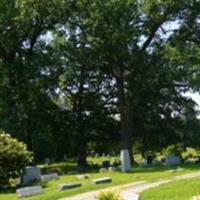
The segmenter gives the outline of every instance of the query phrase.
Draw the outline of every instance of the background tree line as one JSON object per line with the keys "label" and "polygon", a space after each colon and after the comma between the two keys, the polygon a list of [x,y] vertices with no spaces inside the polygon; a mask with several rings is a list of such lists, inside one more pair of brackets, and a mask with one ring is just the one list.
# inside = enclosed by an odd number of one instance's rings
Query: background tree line
{"label": "background tree line", "polygon": [[54,157],[61,160],[64,154],[77,158],[78,166],[86,165],[86,159],[89,149],[101,152],[117,152],[122,148],[129,149],[131,156],[135,146],[143,155],[149,150],[159,150],[170,144],[182,142],[185,146],[192,146],[199,147],[198,133],[200,122],[196,117],[195,102],[182,95],[187,92],[199,91],[199,53],[199,14],[200,3],[196,0],[177,1],[167,0],[114,0],[110,1],[80,0],[39,0],[3,0],[0,4],[0,96],[0,127],[27,144],[29,149],[34,152],[36,160],[42,160],[46,157]]}

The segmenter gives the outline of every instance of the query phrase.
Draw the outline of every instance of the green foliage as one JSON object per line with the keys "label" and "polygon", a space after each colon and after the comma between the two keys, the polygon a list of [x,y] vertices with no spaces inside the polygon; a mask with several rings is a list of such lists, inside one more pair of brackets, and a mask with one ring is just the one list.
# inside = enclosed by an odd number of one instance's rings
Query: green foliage
{"label": "green foliage", "polygon": [[171,144],[173,145],[169,145],[167,148],[163,149],[163,154],[166,156],[172,154],[176,155],[177,156],[181,156],[181,155],[183,151],[183,146],[180,144]]}
{"label": "green foliage", "polygon": [[122,200],[122,199],[118,193],[110,191],[106,192],[103,192],[99,194],[98,199],[99,200]]}
{"label": "green foliage", "polygon": [[26,146],[25,144],[14,139],[8,134],[1,130],[0,133],[0,186],[8,183],[10,178],[15,178],[20,176],[23,169],[23,168],[33,160],[33,156],[31,152],[28,151]]}
{"label": "green foliage", "polygon": [[188,147],[186,149],[182,154],[183,159],[194,158],[198,158],[200,155],[200,151],[194,148]]}
{"label": "green foliage", "polygon": [[74,170],[76,165],[74,164],[76,163],[70,162],[63,162],[59,163],[56,163],[48,165],[49,166],[45,165],[40,167],[43,174],[54,173],[58,173],[59,175],[66,174],[70,171],[73,171]]}

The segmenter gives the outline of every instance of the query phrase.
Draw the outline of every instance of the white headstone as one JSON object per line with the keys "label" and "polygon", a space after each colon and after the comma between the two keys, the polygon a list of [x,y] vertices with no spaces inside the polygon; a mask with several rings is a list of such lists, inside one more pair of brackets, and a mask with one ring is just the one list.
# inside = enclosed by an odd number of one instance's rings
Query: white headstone
{"label": "white headstone", "polygon": [[167,166],[168,165],[177,165],[181,163],[180,157],[176,156],[173,154],[166,156],[165,161]]}
{"label": "white headstone", "polygon": [[40,181],[41,177],[41,172],[40,168],[36,167],[29,166],[25,167],[24,174],[22,178],[22,184],[25,185],[30,185],[34,182],[36,181]]}
{"label": "white headstone", "polygon": [[43,192],[43,190],[41,186],[34,186],[32,187],[27,187],[21,188],[16,190],[16,192],[18,196],[18,197],[23,198],[21,197],[26,197],[33,196],[39,194]]}
{"label": "white headstone", "polygon": [[121,157],[120,155],[121,159],[121,168],[122,172],[127,172],[131,171],[131,164],[130,160],[129,151],[127,150],[121,150]]}

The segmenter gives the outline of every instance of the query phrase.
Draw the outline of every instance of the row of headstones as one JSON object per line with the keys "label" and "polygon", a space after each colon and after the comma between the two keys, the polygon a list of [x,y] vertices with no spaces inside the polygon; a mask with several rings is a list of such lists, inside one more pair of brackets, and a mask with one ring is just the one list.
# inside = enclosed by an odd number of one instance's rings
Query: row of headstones
{"label": "row of headstones", "polygon": [[[17,195],[21,198],[24,197],[28,197],[36,195],[43,193],[43,190],[41,186],[34,186],[30,187],[26,187],[22,188],[16,190]],[[66,184],[62,184],[58,185],[58,190],[60,191],[72,189],[79,187],[83,186],[82,185],[81,183],[68,183]],[[95,179],[90,183],[95,184],[111,183],[112,181],[113,180],[109,177],[105,177],[103,178]],[[88,177],[88,175],[79,175],[79,180],[81,177],[86,178]],[[46,177],[47,179],[47,174]]]}
{"label": "row of headstones", "polygon": [[[22,178],[22,184],[25,185],[30,185],[34,182],[39,181],[45,182],[54,179],[59,179],[58,174],[54,173],[52,174],[42,175],[41,172],[40,168],[36,167],[30,167],[30,166],[25,168],[23,177]],[[123,172],[127,172],[131,170],[131,166],[129,154],[127,150],[122,150],[121,153],[121,171]],[[115,169],[114,167],[110,167],[109,170],[110,171],[114,171]]]}
{"label": "row of headstones", "polygon": [[[121,171],[123,172],[127,172],[131,171],[131,165],[130,158],[128,150],[122,150],[121,153]],[[181,161],[180,157],[177,156],[173,154],[169,154],[171,155],[166,156],[165,160],[165,164],[169,166],[174,165],[178,165],[182,162]]]}
{"label": "row of headstones", "polygon": [[168,166],[178,165],[181,164],[181,160],[180,157],[173,154],[169,154],[171,155],[166,156],[164,160],[164,162],[158,161],[160,160],[152,159],[151,162],[147,160],[143,161],[145,162],[140,162],[139,165],[141,167],[145,167],[149,165],[157,165],[164,164]]}
{"label": "row of headstones", "polygon": [[[131,165],[130,158],[128,150],[121,150],[121,156],[120,154],[121,164],[121,171],[123,172],[127,172],[131,171]],[[165,157],[165,163],[167,166],[178,165],[182,162],[181,161],[180,157],[173,154],[171,154]],[[158,164],[159,162],[160,161],[154,160],[155,164]],[[147,163],[147,162],[143,164],[149,165]]]}

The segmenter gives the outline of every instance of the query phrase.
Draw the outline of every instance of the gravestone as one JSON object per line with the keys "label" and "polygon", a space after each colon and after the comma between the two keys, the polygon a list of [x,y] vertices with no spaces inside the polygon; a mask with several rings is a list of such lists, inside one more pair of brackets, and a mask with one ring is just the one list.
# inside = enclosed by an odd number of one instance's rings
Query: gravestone
{"label": "gravestone", "polygon": [[41,177],[41,172],[40,168],[31,166],[27,166],[26,168],[25,166],[24,174],[22,178],[22,185],[30,185],[35,182],[38,181],[40,181]]}
{"label": "gravestone", "polygon": [[173,165],[177,165],[181,163],[180,157],[173,155],[175,154],[171,154],[167,156],[166,155],[165,161],[166,165],[170,165],[168,166]]}
{"label": "gravestone", "polygon": [[52,173],[50,174],[42,175],[41,178],[42,183],[43,182],[47,182],[52,180],[56,180],[60,178],[59,177],[57,173]]}
{"label": "gravestone", "polygon": [[127,172],[131,171],[131,164],[130,160],[129,151],[127,150],[121,150],[121,157],[120,155],[121,159],[121,171],[123,172]]}
{"label": "gravestone", "polygon": [[41,186],[35,186],[31,187],[27,187],[21,188],[16,190],[16,192],[19,198],[34,196],[35,195],[40,194],[44,191],[43,190]]}
{"label": "gravestone", "polygon": [[105,177],[101,178],[92,180],[93,185],[94,184],[98,184],[109,183],[113,182],[111,181],[113,180],[109,177]]}
{"label": "gravestone", "polygon": [[112,167],[112,166],[108,168],[108,171],[112,172],[117,171],[116,167]]}
{"label": "gravestone", "polygon": [[83,174],[75,176],[77,177],[77,179],[81,180],[85,179],[89,179],[91,176],[88,174]]}
{"label": "gravestone", "polygon": [[48,158],[45,158],[45,165],[49,165],[51,162],[52,161]]}
{"label": "gravestone", "polygon": [[100,168],[99,172],[101,173],[106,172],[107,172],[107,169],[105,168]]}
{"label": "gravestone", "polygon": [[63,161],[67,161],[67,156],[68,155],[64,154],[63,159]]}
{"label": "gravestone", "polygon": [[142,168],[144,168],[148,166],[147,161],[145,159],[144,161],[139,163],[139,167]]}
{"label": "gravestone", "polygon": [[60,191],[67,190],[79,187],[83,186],[82,185],[81,183],[70,183],[66,184],[62,184],[58,186],[58,190]]}

